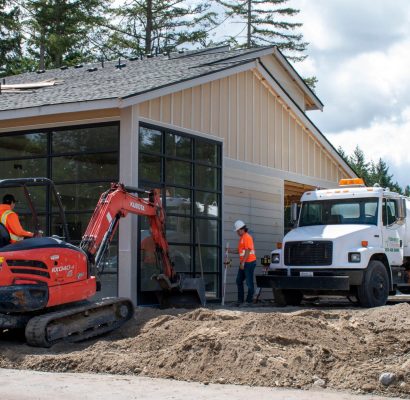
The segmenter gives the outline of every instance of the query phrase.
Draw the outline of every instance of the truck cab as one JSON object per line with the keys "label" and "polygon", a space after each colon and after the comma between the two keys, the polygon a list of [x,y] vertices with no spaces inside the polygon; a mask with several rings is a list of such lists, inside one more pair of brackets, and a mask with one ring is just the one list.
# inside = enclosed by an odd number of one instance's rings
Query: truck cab
{"label": "truck cab", "polygon": [[265,274],[256,276],[258,287],[272,287],[276,302],[280,305],[299,305],[304,295],[338,295],[355,297],[363,307],[371,307],[384,305],[389,295],[394,295],[399,291],[403,293],[410,293],[408,262],[410,254],[410,221],[406,211],[410,208],[410,201],[402,195],[380,187],[366,187],[360,178],[340,180],[339,188],[310,191],[303,194],[298,215],[295,219],[295,228],[285,235],[282,245],[271,253],[271,263]]}

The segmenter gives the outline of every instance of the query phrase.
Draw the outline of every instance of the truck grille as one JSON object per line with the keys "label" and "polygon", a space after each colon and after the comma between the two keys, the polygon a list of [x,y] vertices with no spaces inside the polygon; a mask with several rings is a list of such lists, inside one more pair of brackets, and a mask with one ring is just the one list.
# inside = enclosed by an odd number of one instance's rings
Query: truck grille
{"label": "truck grille", "polygon": [[332,255],[333,243],[330,241],[296,241],[294,242],[286,242],[284,250],[284,261],[285,265],[294,266],[327,266],[332,264]]}

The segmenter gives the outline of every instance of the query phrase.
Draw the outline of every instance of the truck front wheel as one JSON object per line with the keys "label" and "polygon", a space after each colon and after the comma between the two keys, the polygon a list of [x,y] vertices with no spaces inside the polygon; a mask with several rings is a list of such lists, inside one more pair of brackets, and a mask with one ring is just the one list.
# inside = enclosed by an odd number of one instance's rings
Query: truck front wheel
{"label": "truck front wheel", "polygon": [[296,306],[300,305],[303,298],[303,294],[300,290],[280,289],[273,289],[273,293],[275,302],[278,306],[283,307],[288,305],[295,306]]}
{"label": "truck front wheel", "polygon": [[365,273],[362,283],[358,288],[358,296],[359,302],[362,307],[376,307],[385,305],[389,294],[389,281],[386,269],[383,263],[377,260],[371,260]]}

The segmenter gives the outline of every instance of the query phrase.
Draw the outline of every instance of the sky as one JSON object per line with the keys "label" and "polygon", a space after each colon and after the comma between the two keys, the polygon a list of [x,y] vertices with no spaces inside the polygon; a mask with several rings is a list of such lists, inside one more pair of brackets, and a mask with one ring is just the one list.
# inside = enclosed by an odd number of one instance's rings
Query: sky
{"label": "sky", "polygon": [[307,52],[309,56],[304,62],[295,64],[296,70],[303,76],[317,76],[318,82],[315,91],[324,105],[323,112],[317,111],[307,112],[309,117],[337,149],[340,145],[349,156],[357,145],[362,149],[367,160],[377,162],[380,157],[386,162],[394,180],[404,187],[410,183],[410,0],[290,0],[288,5],[301,11],[294,19],[303,23],[302,32],[306,41],[310,43]]}

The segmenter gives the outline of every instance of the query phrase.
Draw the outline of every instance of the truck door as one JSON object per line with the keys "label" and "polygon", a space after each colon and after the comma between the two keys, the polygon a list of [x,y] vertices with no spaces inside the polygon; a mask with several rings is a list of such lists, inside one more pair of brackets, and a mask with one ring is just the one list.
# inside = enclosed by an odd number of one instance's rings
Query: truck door
{"label": "truck door", "polygon": [[384,248],[390,265],[402,265],[403,255],[403,240],[405,236],[405,229],[403,224],[399,220],[397,215],[398,207],[398,202],[401,199],[389,198],[383,198],[382,211],[382,218],[383,226],[382,231]]}

